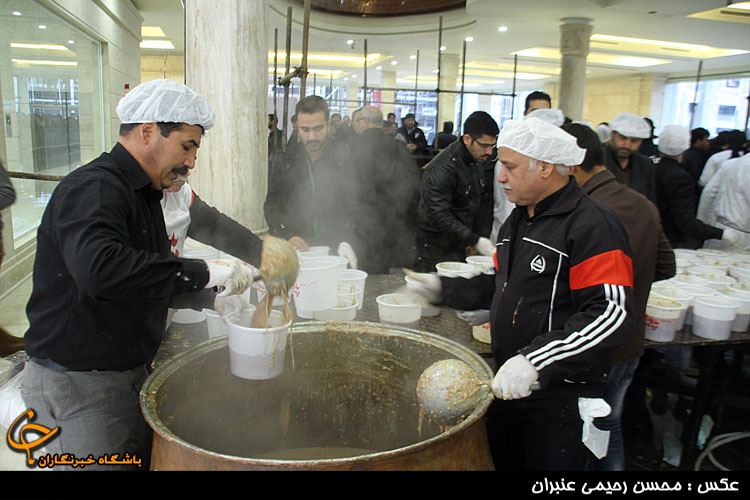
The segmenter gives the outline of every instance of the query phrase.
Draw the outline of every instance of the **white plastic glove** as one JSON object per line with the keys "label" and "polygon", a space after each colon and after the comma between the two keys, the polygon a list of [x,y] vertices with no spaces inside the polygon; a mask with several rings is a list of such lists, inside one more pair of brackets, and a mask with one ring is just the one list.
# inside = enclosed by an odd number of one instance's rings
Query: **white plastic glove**
{"label": "white plastic glove", "polygon": [[225,317],[234,311],[236,316],[238,316],[242,313],[243,310],[249,307],[249,303],[245,301],[243,294],[237,294],[233,295],[227,296],[216,295],[214,302],[214,309],[221,317]]}
{"label": "white plastic glove", "polygon": [[471,325],[476,326],[484,324],[489,321],[490,310],[475,310],[473,311],[456,311],[456,316]]}
{"label": "white plastic glove", "polygon": [[501,366],[493,380],[492,385],[493,394],[500,399],[518,399],[526,397],[531,394],[531,386],[538,378],[538,373],[536,370],[523,355],[519,354],[507,360],[502,366]]}
{"label": "white plastic glove", "polygon": [[743,233],[730,228],[724,228],[723,231],[722,237],[721,239],[726,241],[735,246],[739,243],[743,236]]}
{"label": "white plastic glove", "polygon": [[429,273],[418,273],[405,269],[406,275],[414,280],[414,283],[409,286],[408,289],[425,298],[430,303],[437,303],[441,300],[442,284],[439,277],[435,274]]}
{"label": "white plastic glove", "polygon": [[209,280],[205,288],[223,287],[223,290],[218,295],[222,297],[243,293],[253,282],[253,273],[251,267],[236,260],[205,260],[209,273]]}
{"label": "white plastic glove", "polygon": [[493,256],[496,250],[496,247],[488,238],[480,237],[474,247],[481,255],[488,256]]}
{"label": "white plastic glove", "polygon": [[341,242],[338,247],[338,256],[346,258],[349,262],[349,266],[353,269],[358,269],[358,263],[356,255],[353,249],[349,243],[345,242]]}

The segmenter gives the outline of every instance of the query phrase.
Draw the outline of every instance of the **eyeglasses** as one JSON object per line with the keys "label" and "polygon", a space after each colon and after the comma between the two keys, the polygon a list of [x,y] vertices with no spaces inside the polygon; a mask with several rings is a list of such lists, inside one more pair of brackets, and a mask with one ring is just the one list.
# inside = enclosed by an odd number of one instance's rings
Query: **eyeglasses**
{"label": "eyeglasses", "polygon": [[479,145],[482,149],[487,150],[492,150],[495,146],[496,148],[496,143],[487,144],[485,143],[480,142],[472,138],[472,143]]}

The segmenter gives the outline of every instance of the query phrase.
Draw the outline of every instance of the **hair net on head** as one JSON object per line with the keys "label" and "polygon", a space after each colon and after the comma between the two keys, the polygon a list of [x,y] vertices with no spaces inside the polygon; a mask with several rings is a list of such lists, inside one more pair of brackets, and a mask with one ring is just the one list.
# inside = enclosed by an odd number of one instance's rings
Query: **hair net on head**
{"label": "hair net on head", "polygon": [[135,87],[119,101],[116,111],[122,123],[157,123],[161,122],[182,123],[193,125],[199,125],[206,130],[211,128],[215,121],[215,115],[206,99],[185,85],[175,81],[166,79],[158,79],[143,83]]}
{"label": "hair net on head", "polygon": [[626,137],[630,137],[644,139],[650,138],[652,133],[651,128],[645,119],[637,115],[630,113],[621,113],[608,122],[610,129]]}
{"label": "hair net on head", "polygon": [[611,130],[608,126],[604,124],[599,124],[594,130],[599,138],[602,144],[608,143],[611,139]]}
{"label": "hair net on head", "polygon": [[687,128],[677,125],[670,125],[665,127],[664,127],[658,139],[658,150],[663,154],[669,156],[678,156],[690,147],[690,132]]}
{"label": "hair net on head", "polygon": [[563,125],[565,119],[564,115],[561,110],[557,109],[541,108],[533,111],[524,117],[525,120],[531,117],[538,118],[546,121],[554,125],[559,127]]}
{"label": "hair net on head", "polygon": [[506,120],[498,137],[497,148],[505,147],[534,159],[554,164],[561,164],[567,166],[572,166],[581,164],[585,156],[585,150],[578,146],[576,138],[554,125],[544,120],[534,117],[527,117],[523,121],[515,120]]}

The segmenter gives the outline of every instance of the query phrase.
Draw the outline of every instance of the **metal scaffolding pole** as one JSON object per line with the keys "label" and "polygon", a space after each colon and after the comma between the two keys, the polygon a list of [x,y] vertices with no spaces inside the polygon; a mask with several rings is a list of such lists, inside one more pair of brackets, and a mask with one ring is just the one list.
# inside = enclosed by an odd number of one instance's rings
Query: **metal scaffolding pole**
{"label": "metal scaffolding pole", "polygon": [[415,68],[415,76],[414,99],[414,111],[415,117],[417,113],[418,91],[418,84],[419,66],[419,62],[420,52],[418,48],[416,55]]}
{"label": "metal scaffolding pole", "polygon": [[274,115],[278,118],[277,105],[278,91],[277,93],[278,83],[278,77],[277,73],[278,65],[278,28],[274,28],[274,60],[273,83],[274,107]]}
{"label": "metal scaffolding pole", "polygon": [[368,89],[367,76],[367,60],[368,56],[367,39],[364,39],[364,61],[363,65],[364,65],[363,69],[364,79],[363,84],[364,82],[363,91],[364,95],[363,96],[363,106],[368,106],[368,100],[367,93]]}
{"label": "metal scaffolding pole", "polygon": [[441,61],[442,33],[442,29],[443,17],[439,16],[438,42],[437,65],[437,82],[435,91],[437,96],[436,105],[436,131],[440,130],[440,126],[439,122],[440,118],[440,88],[441,66]]}
{"label": "metal scaffolding pole", "polygon": [[302,70],[300,88],[300,100],[306,96],[307,72],[307,61],[309,37],[309,28],[310,16],[311,0],[305,0],[304,5],[304,16],[303,35],[302,58],[301,68]]}
{"label": "metal scaffolding pole", "polygon": [[516,92],[516,84],[517,62],[517,54],[514,54],[513,78],[512,87],[512,94],[511,115],[511,119],[515,118],[514,117],[515,104]]}
{"label": "metal scaffolding pole", "polygon": [[[292,7],[288,7],[287,12],[286,37],[285,77],[285,79],[289,77],[290,73],[291,49],[291,37],[292,31],[291,27],[292,23]],[[289,137],[287,126],[288,125],[287,121],[289,101],[289,83],[288,79],[284,85],[283,112],[283,125],[282,129],[284,132],[284,137]]]}
{"label": "metal scaffolding pole", "polygon": [[695,111],[698,105],[697,99],[698,99],[699,88],[702,66],[703,61],[701,60],[698,64],[695,87],[694,96],[691,108],[690,124],[690,128],[692,131],[695,115]]}
{"label": "metal scaffolding pole", "polygon": [[464,98],[465,74],[466,50],[467,44],[466,39],[463,41],[462,60],[461,83],[460,98],[459,117],[457,127],[458,132],[457,137],[462,135],[463,116]]}

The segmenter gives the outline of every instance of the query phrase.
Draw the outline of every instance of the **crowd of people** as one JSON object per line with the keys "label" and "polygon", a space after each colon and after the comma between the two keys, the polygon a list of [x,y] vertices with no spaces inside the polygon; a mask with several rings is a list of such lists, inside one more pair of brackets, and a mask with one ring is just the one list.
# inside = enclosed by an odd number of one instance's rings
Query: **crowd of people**
{"label": "crowd of people", "polygon": [[[656,130],[646,118],[623,112],[596,127],[566,118],[542,91],[528,95],[523,117],[500,124],[485,110],[471,113],[456,136],[449,122],[430,148],[412,113],[403,117],[401,128],[377,106],[363,106],[342,119],[320,96],[307,96],[294,107],[293,132],[286,140],[275,115],[268,114],[268,189],[263,208],[270,233],[302,248],[313,244],[337,245],[359,268],[376,275],[411,268],[419,293],[435,304],[484,314],[464,317],[470,322],[491,321],[491,350],[497,370],[491,386],[495,397],[487,418],[493,460],[498,469],[563,470],[623,470],[624,460],[621,419],[624,397],[644,349],[644,316],[651,283],[675,275],[674,248],[698,248],[711,242],[723,248],[750,249],[747,140],[732,130],[710,140],[705,130],[670,125]],[[44,426],[64,428],[63,438],[50,443],[50,451],[87,454],[120,452],[148,456],[147,430],[138,408],[138,393],[166,327],[168,308],[183,304],[201,309],[219,296],[239,295],[253,282],[252,271],[234,261],[184,259],[180,243],[189,235],[258,265],[263,240],[206,204],[186,182],[205,131],[213,126],[214,114],[206,100],[184,85],[163,79],[141,84],[123,98],[116,109],[122,123],[116,147],[66,177],[52,195],[39,227],[25,348],[30,359],[24,371],[23,398]],[[467,279],[437,276],[434,265],[478,254],[494,258],[496,272]],[[582,442],[583,417],[597,418]],[[232,241],[218,241],[219,226],[233,234]]]}

